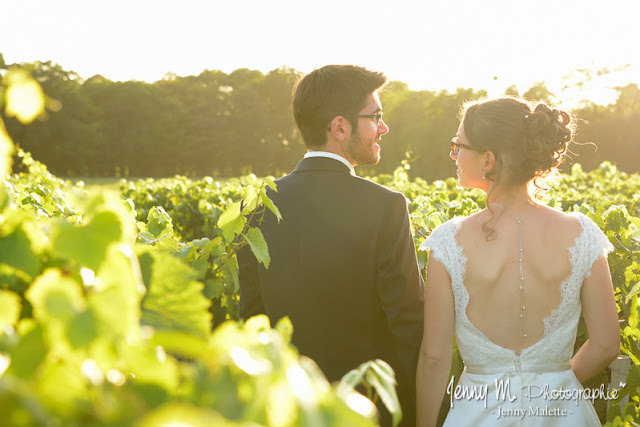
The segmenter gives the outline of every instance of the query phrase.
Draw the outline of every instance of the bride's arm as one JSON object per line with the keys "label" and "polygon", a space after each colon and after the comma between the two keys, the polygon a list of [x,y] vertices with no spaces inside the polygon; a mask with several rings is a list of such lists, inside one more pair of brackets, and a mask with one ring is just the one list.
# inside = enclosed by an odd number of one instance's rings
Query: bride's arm
{"label": "bride's arm", "polygon": [[426,286],[424,302],[424,328],[422,342],[418,362],[416,383],[417,387],[417,423],[419,427],[436,425],[451,366],[454,328],[454,300],[451,288],[451,280],[444,266],[434,258],[432,251],[428,260]]}
{"label": "bride's arm", "polygon": [[571,363],[573,371],[580,382],[587,381],[606,367],[619,355],[620,338],[617,311],[610,272],[606,258],[601,256],[593,265],[590,276],[584,280],[581,292],[582,307],[589,338],[572,359]]}

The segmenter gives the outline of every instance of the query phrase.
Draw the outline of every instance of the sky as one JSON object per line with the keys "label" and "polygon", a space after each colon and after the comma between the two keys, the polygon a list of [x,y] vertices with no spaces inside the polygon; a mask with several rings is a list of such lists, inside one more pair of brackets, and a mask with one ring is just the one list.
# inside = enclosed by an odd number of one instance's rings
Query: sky
{"label": "sky", "polygon": [[[490,95],[498,95],[514,83],[522,93],[534,83],[544,81],[549,89],[566,101],[583,97],[605,103],[613,94],[607,87],[640,82],[640,0],[422,0],[418,1],[280,0],[263,1],[249,0],[154,0],[22,0],[4,3],[0,9],[0,51],[7,63],[53,61],[85,78],[100,74],[112,80],[140,80],[151,82],[161,79],[169,72],[182,76],[199,74],[206,69],[217,69],[228,73],[239,68],[257,69],[265,73],[285,65],[305,73],[327,64],[355,64],[383,72],[392,80],[404,81],[413,90],[454,90],[458,88],[487,89]],[[585,85],[585,92],[578,94],[575,83],[585,79],[586,74],[576,70],[591,70],[596,77]],[[597,77],[597,70],[617,70]]]}

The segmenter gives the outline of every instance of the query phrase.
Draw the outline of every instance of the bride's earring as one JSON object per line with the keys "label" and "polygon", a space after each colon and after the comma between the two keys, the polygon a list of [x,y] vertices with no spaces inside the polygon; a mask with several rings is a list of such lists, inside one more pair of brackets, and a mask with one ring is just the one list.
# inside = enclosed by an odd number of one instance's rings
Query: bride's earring
{"label": "bride's earring", "polygon": [[483,171],[482,178],[483,180],[486,179],[486,173],[484,169]]}

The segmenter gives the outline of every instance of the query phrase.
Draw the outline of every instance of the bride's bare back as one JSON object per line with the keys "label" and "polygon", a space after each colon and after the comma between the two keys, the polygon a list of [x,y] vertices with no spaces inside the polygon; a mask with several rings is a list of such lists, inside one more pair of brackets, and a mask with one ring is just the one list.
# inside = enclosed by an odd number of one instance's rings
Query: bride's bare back
{"label": "bride's bare back", "polygon": [[[576,218],[554,209],[542,206],[534,206],[527,212],[522,222],[522,237],[524,280],[524,326],[523,318],[519,254],[519,238],[518,221],[498,207],[493,205],[494,217],[490,224],[495,231],[495,239],[487,240],[487,234],[482,225],[492,216],[486,209],[462,221],[456,240],[467,259],[464,283],[469,295],[467,314],[468,319],[495,344],[519,352],[539,341],[544,335],[545,326],[544,321],[561,303],[560,287],[563,281],[570,275],[571,269],[569,249],[581,232],[581,226]],[[511,213],[520,219],[525,211]]]}

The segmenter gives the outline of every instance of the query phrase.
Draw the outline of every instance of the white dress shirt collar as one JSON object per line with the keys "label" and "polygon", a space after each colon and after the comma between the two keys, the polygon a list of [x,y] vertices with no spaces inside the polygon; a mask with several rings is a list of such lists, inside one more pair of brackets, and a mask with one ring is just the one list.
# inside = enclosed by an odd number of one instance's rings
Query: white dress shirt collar
{"label": "white dress shirt collar", "polygon": [[323,151],[311,151],[304,154],[304,158],[318,157],[322,157],[331,158],[341,162],[348,167],[352,175],[356,175],[355,170],[352,164],[348,160],[341,156],[337,154]]}

